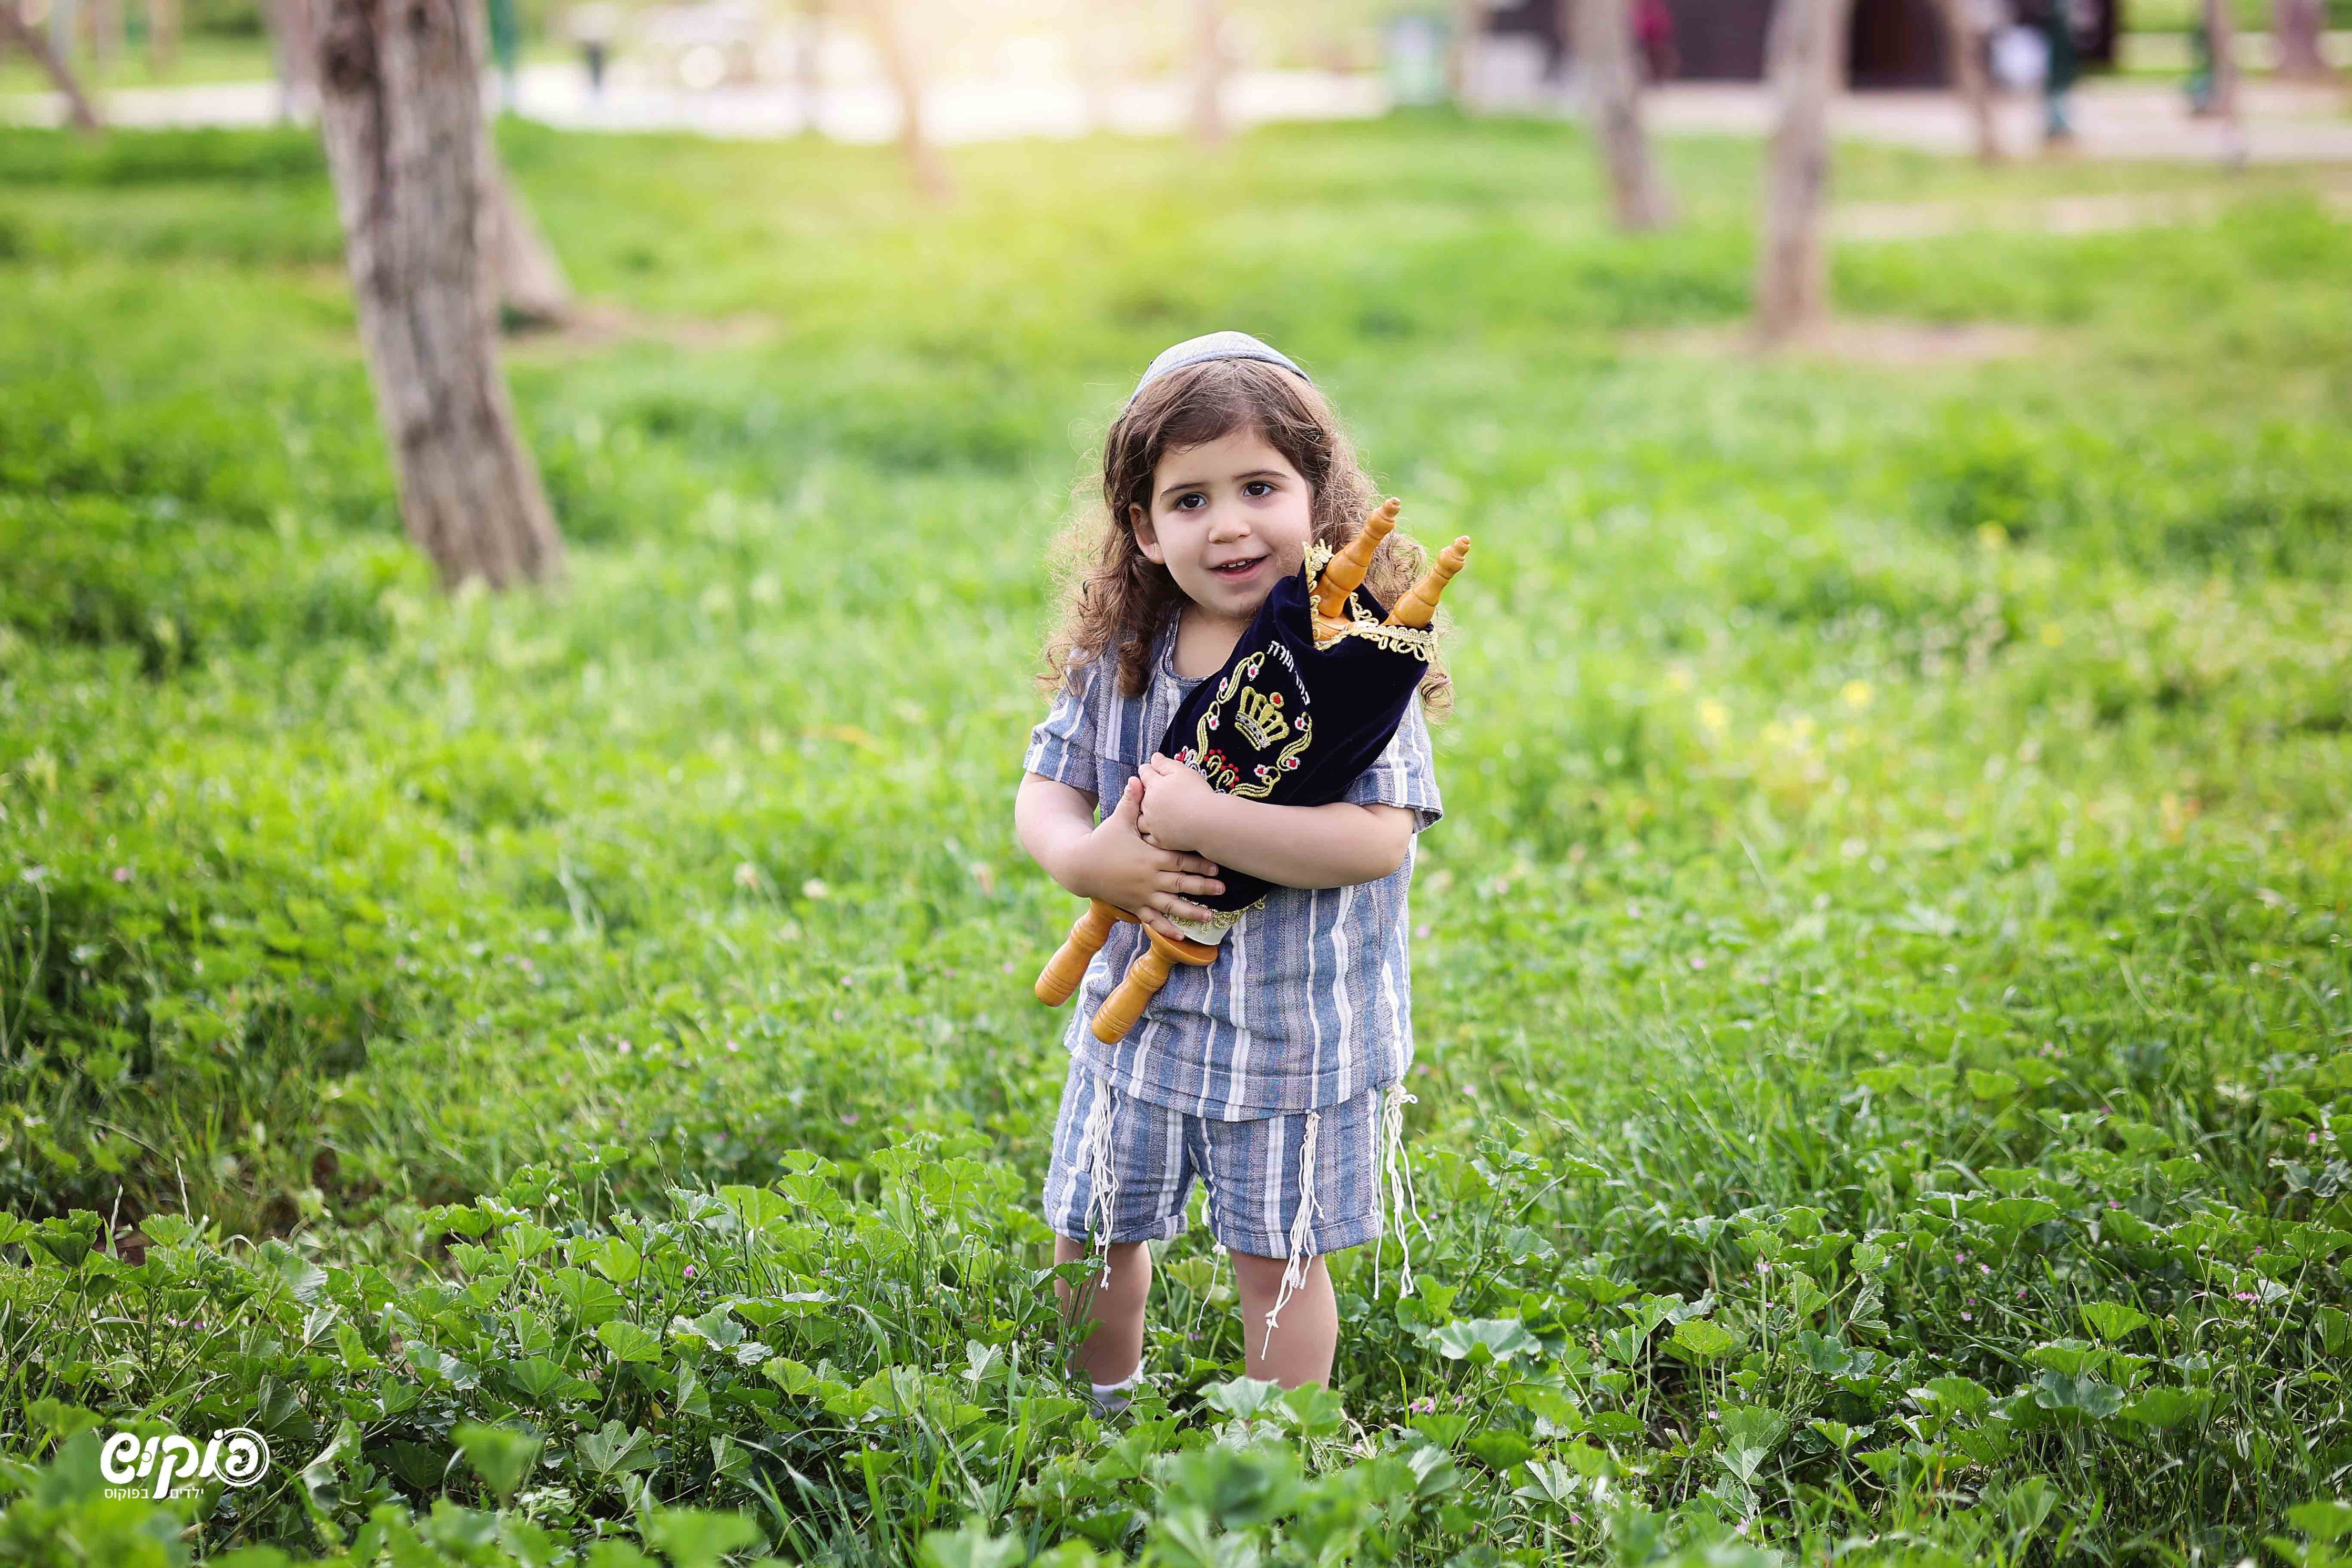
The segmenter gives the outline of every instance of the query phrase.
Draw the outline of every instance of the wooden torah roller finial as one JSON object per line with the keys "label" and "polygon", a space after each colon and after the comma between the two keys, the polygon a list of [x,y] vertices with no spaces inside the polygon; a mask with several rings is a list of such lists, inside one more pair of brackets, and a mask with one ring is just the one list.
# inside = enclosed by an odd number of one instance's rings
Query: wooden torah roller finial
{"label": "wooden torah roller finial", "polygon": [[1433,618],[1444,587],[1465,563],[1471,542],[1467,536],[1459,537],[1443,550],[1423,575],[1402,596],[1387,618],[1389,623],[1412,628],[1426,628]]}
{"label": "wooden torah roller finial", "polygon": [[1318,627],[1326,623],[1342,624],[1347,597],[1360,587],[1381,544],[1394,527],[1402,503],[1396,497],[1390,497],[1368,517],[1357,535],[1330,559],[1319,576],[1315,612]]}
{"label": "wooden torah roller finial", "polygon": [[1058,1007],[1075,992],[1095,955],[1103,946],[1117,922],[1135,922],[1135,916],[1104,901],[1094,898],[1074,924],[1067,937],[1041,972],[1034,988],[1036,998],[1049,1007]]}
{"label": "wooden torah roller finial", "polygon": [[1146,926],[1150,946],[1137,957],[1125,977],[1097,1011],[1091,1025],[1095,1038],[1106,1044],[1117,1044],[1131,1029],[1152,997],[1165,985],[1174,962],[1203,967],[1214,961],[1220,951],[1217,946],[1168,937]]}

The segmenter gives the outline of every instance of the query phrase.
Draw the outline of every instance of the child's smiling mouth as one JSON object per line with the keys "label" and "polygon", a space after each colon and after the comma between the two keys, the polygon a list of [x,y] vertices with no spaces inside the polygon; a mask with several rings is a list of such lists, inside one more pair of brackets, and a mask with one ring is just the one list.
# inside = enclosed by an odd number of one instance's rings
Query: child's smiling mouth
{"label": "child's smiling mouth", "polygon": [[1247,579],[1270,558],[1266,554],[1244,559],[1222,563],[1211,567],[1211,573],[1227,580],[1239,580]]}

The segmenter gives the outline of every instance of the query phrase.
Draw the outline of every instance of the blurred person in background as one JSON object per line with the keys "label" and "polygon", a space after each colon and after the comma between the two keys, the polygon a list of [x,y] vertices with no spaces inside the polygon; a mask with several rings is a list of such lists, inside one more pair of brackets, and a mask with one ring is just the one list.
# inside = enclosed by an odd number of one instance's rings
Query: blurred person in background
{"label": "blurred person in background", "polygon": [[2065,146],[2073,143],[2074,133],[2071,118],[2071,92],[2079,75],[2079,51],[2076,40],[2076,21],[2073,0],[2027,0],[2021,9],[2020,22],[2042,34],[2046,51],[2042,83],[2043,91],[2045,146]]}
{"label": "blurred person in background", "polygon": [[601,96],[604,78],[612,41],[619,30],[620,14],[618,7],[607,0],[590,0],[571,9],[567,17],[567,31],[582,52],[592,95]]}
{"label": "blurred person in background", "polygon": [[488,0],[488,10],[491,49],[500,86],[501,112],[512,112],[517,105],[520,27],[515,0]]}
{"label": "blurred person in background", "polygon": [[1674,17],[1664,0],[1631,0],[1633,9],[1633,28],[1647,82],[1654,84],[1673,79],[1679,68]]}

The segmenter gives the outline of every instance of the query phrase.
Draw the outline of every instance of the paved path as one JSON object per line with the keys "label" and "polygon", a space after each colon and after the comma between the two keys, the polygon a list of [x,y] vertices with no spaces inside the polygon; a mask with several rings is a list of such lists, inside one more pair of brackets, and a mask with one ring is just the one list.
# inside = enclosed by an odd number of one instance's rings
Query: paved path
{"label": "paved path", "polygon": [[[589,93],[583,71],[568,64],[542,64],[521,72],[516,108],[527,118],[572,129],[614,131],[677,130],[730,138],[784,138],[810,129],[847,142],[880,142],[897,133],[897,100],[880,85],[843,85],[820,94],[813,117],[795,89],[780,85],[730,86],[698,91],[645,82],[614,81],[601,96]],[[1075,82],[1056,79],[940,83],[925,100],[936,139],[948,145],[1026,137],[1075,137],[1098,127],[1135,134],[1173,134],[1185,125],[1187,88],[1180,81],[1121,83],[1090,97]],[[2178,84],[2109,80],[2088,83],[2076,94],[2077,141],[2070,155],[2087,160],[2229,161],[2233,151],[2223,127],[2189,117]],[[2243,157],[2252,162],[2352,162],[2352,120],[2346,92],[2252,81],[2244,89]],[[1238,74],[1230,83],[1228,109],[1236,123],[1372,117],[1389,107],[1385,82],[1377,75],[1270,70]],[[1964,155],[1973,143],[1957,99],[1939,91],[1850,94],[1837,105],[1833,122],[1841,137]],[[103,98],[109,120],[125,126],[255,125],[278,118],[278,93],[267,81],[116,89]],[[1770,115],[1768,99],[1755,84],[1675,84],[1648,95],[1650,121],[1660,133],[1764,134]],[[2038,152],[2040,110],[2031,98],[2011,97],[1997,107],[2002,141],[2016,155]],[[61,111],[52,94],[0,99],[0,114],[55,124]],[[1520,106],[1528,112],[1568,113],[1571,106],[1555,98]]]}
{"label": "paved path", "polygon": [[[2224,127],[2190,117],[2179,84],[2133,81],[2087,83],[2074,94],[2075,142],[2068,155],[2084,160],[2226,161],[2231,149]],[[2251,81],[2242,88],[2244,156],[2252,162],[2352,162],[2352,123],[2346,91]],[[1833,123],[1840,136],[1956,155],[1973,151],[1973,134],[1958,98],[1944,92],[1873,92],[1846,95],[1834,109]],[[1683,84],[1658,90],[1649,97],[1651,123],[1663,133],[1710,131],[1760,137],[1769,124],[1769,106],[1760,90],[1748,84]],[[2016,156],[2039,152],[2041,109],[2037,99],[2011,96],[1997,105],[1996,122],[2004,149]]]}
{"label": "paved path", "polygon": [[[698,91],[647,82],[609,81],[604,94],[590,93],[583,70],[566,63],[527,66],[520,75],[515,110],[526,118],[565,128],[617,131],[682,131],[725,138],[783,138],[811,130],[812,116],[798,89],[783,85],[724,86]],[[931,135],[946,145],[1036,137],[1074,138],[1100,128],[1136,135],[1180,132],[1188,121],[1188,87],[1181,81],[1125,83],[1100,94],[1094,104],[1074,81],[940,82],[924,99]],[[1370,118],[1387,110],[1388,92],[1378,76],[1301,71],[1240,72],[1228,83],[1227,113],[1240,126],[1276,120]],[[268,81],[117,89],[105,94],[102,110],[110,124],[135,127],[247,126],[271,123],[279,117],[278,93]],[[887,142],[898,133],[898,112],[896,96],[877,84],[829,87],[814,103],[814,128],[832,140],[860,143]],[[37,122],[59,123],[62,107],[51,94],[0,99],[0,111]]]}

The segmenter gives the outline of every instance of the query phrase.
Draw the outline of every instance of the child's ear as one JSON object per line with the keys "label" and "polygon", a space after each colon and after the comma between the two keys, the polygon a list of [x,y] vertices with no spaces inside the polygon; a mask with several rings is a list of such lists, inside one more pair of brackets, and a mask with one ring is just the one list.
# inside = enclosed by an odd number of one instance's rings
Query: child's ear
{"label": "child's ear", "polygon": [[1130,525],[1136,538],[1139,548],[1146,559],[1156,564],[1165,565],[1165,556],[1148,512],[1139,505],[1130,503],[1129,509]]}

